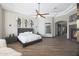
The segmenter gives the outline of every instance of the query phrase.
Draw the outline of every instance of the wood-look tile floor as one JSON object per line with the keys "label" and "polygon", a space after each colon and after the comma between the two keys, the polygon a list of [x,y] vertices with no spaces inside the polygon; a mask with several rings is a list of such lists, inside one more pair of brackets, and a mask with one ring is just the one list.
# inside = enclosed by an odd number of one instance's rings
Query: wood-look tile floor
{"label": "wood-look tile floor", "polygon": [[76,43],[61,37],[56,37],[58,38],[43,38],[43,41],[40,42],[26,47],[24,48],[23,49],[22,45],[18,42],[12,44],[8,44],[8,47],[10,47],[22,53],[24,57],[25,56],[73,56],[77,55],[78,50],[77,52],[77,45],[79,44]]}

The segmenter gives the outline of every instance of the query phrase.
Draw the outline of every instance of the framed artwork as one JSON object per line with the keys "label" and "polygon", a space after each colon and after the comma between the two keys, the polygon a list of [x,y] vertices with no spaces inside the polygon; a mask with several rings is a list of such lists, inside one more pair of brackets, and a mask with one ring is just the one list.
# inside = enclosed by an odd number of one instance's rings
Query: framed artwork
{"label": "framed artwork", "polygon": [[30,24],[32,28],[34,24],[32,20],[30,20]]}
{"label": "framed artwork", "polygon": [[27,27],[27,19],[25,19],[25,27]]}
{"label": "framed artwork", "polygon": [[20,29],[21,25],[21,20],[22,19],[18,18],[17,23],[17,24]]}

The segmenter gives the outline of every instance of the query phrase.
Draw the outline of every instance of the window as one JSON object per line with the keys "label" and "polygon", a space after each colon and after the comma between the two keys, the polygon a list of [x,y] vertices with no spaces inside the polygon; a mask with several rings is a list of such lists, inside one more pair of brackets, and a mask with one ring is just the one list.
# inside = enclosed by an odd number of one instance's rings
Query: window
{"label": "window", "polygon": [[51,23],[45,23],[46,27],[46,33],[49,33],[50,35],[51,31]]}

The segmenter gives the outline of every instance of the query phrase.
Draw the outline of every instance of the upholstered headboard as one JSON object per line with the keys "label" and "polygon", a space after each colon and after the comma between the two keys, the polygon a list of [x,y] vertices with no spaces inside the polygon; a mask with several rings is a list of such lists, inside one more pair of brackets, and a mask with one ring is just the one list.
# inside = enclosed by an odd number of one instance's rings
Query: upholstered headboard
{"label": "upholstered headboard", "polygon": [[34,34],[33,28],[18,28],[18,36],[19,34],[19,33],[28,32],[33,32]]}

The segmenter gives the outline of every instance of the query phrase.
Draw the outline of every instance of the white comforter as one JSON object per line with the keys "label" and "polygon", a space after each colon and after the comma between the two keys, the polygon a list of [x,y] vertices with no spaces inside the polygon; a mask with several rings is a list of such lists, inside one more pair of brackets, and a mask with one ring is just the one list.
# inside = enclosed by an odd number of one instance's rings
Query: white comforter
{"label": "white comforter", "polygon": [[41,36],[36,34],[30,33],[21,33],[18,37],[18,38],[22,43],[26,43],[37,40],[41,39]]}

